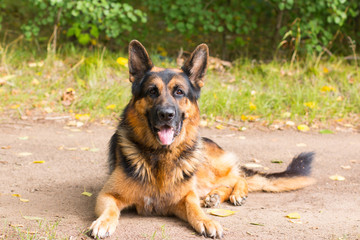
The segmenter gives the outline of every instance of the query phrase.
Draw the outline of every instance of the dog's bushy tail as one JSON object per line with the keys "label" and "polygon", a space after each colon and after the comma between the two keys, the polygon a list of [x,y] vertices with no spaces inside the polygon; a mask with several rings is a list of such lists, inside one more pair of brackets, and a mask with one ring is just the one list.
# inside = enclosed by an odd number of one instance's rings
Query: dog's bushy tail
{"label": "dog's bushy tail", "polygon": [[309,176],[311,172],[311,165],[315,154],[312,152],[304,152],[293,158],[292,162],[289,165],[285,171],[276,173],[264,173],[242,167],[242,169],[245,173],[248,184],[249,190],[251,192],[257,191],[274,192],[281,192],[290,191],[306,187],[315,183],[315,179]]}

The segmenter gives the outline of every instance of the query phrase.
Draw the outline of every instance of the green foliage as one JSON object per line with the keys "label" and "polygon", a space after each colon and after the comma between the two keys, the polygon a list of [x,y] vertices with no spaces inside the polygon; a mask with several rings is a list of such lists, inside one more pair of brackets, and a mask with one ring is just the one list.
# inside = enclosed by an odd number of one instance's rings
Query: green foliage
{"label": "green foliage", "polygon": [[291,57],[293,63],[299,57],[305,57],[313,54],[322,56],[324,52],[349,55],[355,53],[349,46],[350,38],[354,47],[360,42],[360,2],[356,0],[304,0],[300,1],[290,0],[208,0],[143,0],[77,0],[2,0],[0,4],[0,27],[3,33],[8,30],[13,34],[21,31],[26,39],[36,42],[37,46],[47,44],[56,31],[57,40],[61,43],[71,41],[84,46],[94,45],[98,46],[105,45],[112,49],[126,46],[130,40],[136,38],[149,47],[155,48],[160,46],[174,57],[178,51],[180,46],[187,50],[191,50],[200,42],[207,42],[211,47],[212,55],[217,55],[225,59],[235,59],[242,56],[247,56],[258,59],[265,59],[273,56],[282,57]]}
{"label": "green foliage", "polygon": [[[68,0],[25,0],[22,5],[32,6],[23,17],[28,18],[28,21],[24,21],[20,28],[27,39],[35,38],[39,36],[40,30],[52,29],[56,25],[61,28],[63,32],[66,32],[66,37],[75,37],[80,44],[85,45],[90,43],[95,44],[101,35],[105,39],[116,38],[122,33],[131,31],[134,23],[139,21],[146,22],[146,14],[138,9],[134,9],[131,5],[112,0],[80,0],[76,1]],[[6,0],[3,5],[11,5],[11,2]]]}

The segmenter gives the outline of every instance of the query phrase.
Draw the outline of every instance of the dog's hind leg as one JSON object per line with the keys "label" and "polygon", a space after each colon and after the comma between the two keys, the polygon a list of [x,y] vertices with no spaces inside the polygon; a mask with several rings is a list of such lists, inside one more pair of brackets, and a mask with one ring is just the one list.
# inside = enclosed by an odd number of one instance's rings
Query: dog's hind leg
{"label": "dog's hind leg", "polygon": [[237,181],[234,186],[233,190],[230,196],[229,197],[230,202],[237,206],[241,206],[245,201],[247,197],[248,193],[248,186],[247,182],[244,178],[240,177],[238,177]]}
{"label": "dog's hind leg", "polygon": [[216,188],[210,191],[204,199],[203,204],[204,207],[214,207],[225,201],[230,200],[231,203],[238,206],[242,205],[245,201],[248,193],[248,188],[246,180],[244,178],[237,176],[227,176],[229,177],[224,177],[221,181],[223,185]]}

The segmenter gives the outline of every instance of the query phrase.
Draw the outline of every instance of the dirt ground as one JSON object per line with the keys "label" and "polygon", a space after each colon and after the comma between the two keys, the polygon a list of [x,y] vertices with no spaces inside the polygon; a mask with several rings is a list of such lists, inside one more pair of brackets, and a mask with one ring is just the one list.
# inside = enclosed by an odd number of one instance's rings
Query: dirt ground
{"label": "dirt ground", "polygon": [[[219,208],[235,210],[235,215],[225,217],[210,216],[222,224],[225,231],[225,239],[360,239],[360,134],[351,132],[334,134],[302,133],[293,130],[279,131],[271,131],[249,130],[242,132],[226,130],[202,129],[202,135],[211,138],[224,148],[237,154],[241,163],[253,163],[254,159],[268,171],[284,170],[293,156],[303,151],[316,151],[316,157],[312,172],[318,181],[316,185],[297,191],[277,194],[260,192],[250,194],[245,205],[236,207],[224,202]],[[20,239],[27,235],[36,239],[51,239],[56,232],[55,239],[63,238],[74,239],[89,239],[83,232],[96,219],[93,212],[96,196],[107,177],[107,144],[114,130],[113,127],[95,124],[79,128],[69,127],[64,123],[42,122],[13,122],[9,120],[0,122],[0,239]],[[135,212],[128,210],[122,214],[119,225],[112,239],[204,239],[195,233],[187,223],[173,217],[148,217],[138,216]],[[302,217],[292,221],[284,216],[296,211]],[[345,181],[333,181],[329,177],[335,174],[345,177]],[[83,195],[84,190],[94,194],[90,197]],[[273,159],[283,161],[281,164],[272,163]],[[18,193],[21,197],[11,196]],[[38,221],[34,217],[44,219]],[[45,161],[39,163],[33,161]]]}

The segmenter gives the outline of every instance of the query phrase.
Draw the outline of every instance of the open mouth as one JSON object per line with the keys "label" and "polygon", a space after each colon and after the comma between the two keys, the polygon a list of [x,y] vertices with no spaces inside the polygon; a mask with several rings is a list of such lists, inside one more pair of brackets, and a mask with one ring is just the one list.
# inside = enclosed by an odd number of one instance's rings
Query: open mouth
{"label": "open mouth", "polygon": [[180,133],[182,125],[182,122],[180,122],[178,127],[176,128],[178,129],[173,129],[175,128],[168,125],[164,125],[154,129],[157,135],[157,138],[161,145],[166,146],[171,144],[174,140],[176,136]]}

